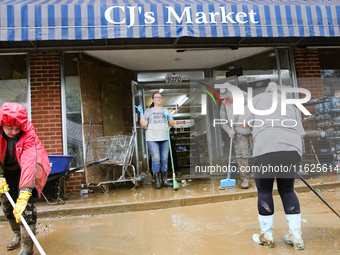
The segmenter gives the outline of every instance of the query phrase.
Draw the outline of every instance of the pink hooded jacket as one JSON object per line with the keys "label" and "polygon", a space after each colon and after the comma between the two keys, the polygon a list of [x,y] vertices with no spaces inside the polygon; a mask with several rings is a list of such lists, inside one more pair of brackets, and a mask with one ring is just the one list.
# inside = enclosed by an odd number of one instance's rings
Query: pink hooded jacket
{"label": "pink hooded jacket", "polygon": [[25,107],[16,103],[4,103],[0,109],[0,163],[2,167],[4,167],[5,155],[7,146],[7,142],[3,135],[3,126],[20,127],[22,132],[19,133],[20,139],[15,144],[15,154],[21,169],[21,175],[19,184],[19,188],[31,192],[34,187],[37,189],[39,197],[42,190],[46,183],[49,174],[51,170],[47,153],[43,145],[36,135],[33,124],[27,119],[27,115]]}

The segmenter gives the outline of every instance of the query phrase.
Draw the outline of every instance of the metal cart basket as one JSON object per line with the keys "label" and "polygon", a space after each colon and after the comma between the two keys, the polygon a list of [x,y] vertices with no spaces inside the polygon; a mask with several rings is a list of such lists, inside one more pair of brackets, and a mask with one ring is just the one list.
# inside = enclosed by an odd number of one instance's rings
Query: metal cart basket
{"label": "metal cart basket", "polygon": [[[96,141],[91,143],[88,154],[88,160],[93,160],[97,158],[109,158],[109,160],[100,164],[106,166],[106,175],[103,180],[96,180],[89,175],[87,179],[88,185],[87,183],[88,188],[101,188],[103,192],[108,192],[109,188],[108,188],[107,184],[114,184],[114,183],[130,181],[134,183],[137,187],[140,181],[145,178],[144,174],[140,177],[138,170],[136,170],[135,166],[131,163],[133,158],[136,139],[136,132],[133,132],[132,135],[128,135],[118,134],[113,136],[109,136],[97,137]],[[121,173],[120,177],[116,180],[110,180],[109,176],[112,168],[109,166],[121,166]],[[115,170],[113,170],[113,179],[115,176]]]}

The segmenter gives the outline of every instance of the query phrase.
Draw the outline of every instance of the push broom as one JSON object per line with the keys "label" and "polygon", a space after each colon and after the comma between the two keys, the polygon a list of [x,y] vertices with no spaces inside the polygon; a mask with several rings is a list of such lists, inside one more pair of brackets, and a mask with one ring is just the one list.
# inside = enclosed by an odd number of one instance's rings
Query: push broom
{"label": "push broom", "polygon": [[231,173],[231,160],[232,148],[232,144],[233,138],[230,138],[230,146],[229,155],[228,170],[228,174],[227,179],[224,179],[220,181],[220,185],[221,184],[219,188],[232,187],[234,187],[236,184],[236,180],[234,179],[230,179]]}
{"label": "push broom", "polygon": [[172,153],[171,144],[169,128],[167,115],[166,117],[165,115],[166,120],[168,136],[169,148],[171,161],[173,174],[173,189],[177,190],[179,188],[179,184],[178,183],[175,179],[175,173],[173,160]]}
{"label": "push broom", "polygon": [[[31,230],[23,216],[21,214],[20,219],[28,233],[31,238],[38,249],[41,255],[46,255],[46,254],[39,243],[35,236]],[[6,191],[7,192],[4,192],[7,197],[13,208],[15,207],[15,204],[10,194]]]}

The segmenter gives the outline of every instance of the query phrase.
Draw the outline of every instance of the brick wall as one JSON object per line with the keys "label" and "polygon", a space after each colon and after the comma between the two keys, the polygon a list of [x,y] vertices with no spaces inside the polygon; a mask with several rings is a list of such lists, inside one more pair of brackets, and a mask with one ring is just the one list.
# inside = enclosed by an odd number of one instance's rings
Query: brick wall
{"label": "brick wall", "polygon": [[294,57],[298,87],[307,88],[311,93],[312,99],[323,97],[323,90],[321,77],[319,60],[318,53],[318,49],[294,49]]}
{"label": "brick wall", "polygon": [[[319,98],[324,96],[322,82],[321,77],[319,60],[318,53],[317,49],[294,49],[294,57],[298,87],[305,88],[311,92],[311,99]],[[305,122],[303,123],[305,130],[316,130],[315,122]],[[311,163],[317,163],[314,155],[310,155],[308,156],[304,155],[302,160]],[[308,140],[305,139],[305,145],[306,153],[311,154],[313,153],[313,151]],[[317,143],[316,139],[311,138],[310,142],[315,146],[314,150],[318,150]],[[315,106],[310,106],[306,108],[313,114]]]}
{"label": "brick wall", "polygon": [[[324,96],[322,83],[318,53],[318,49],[294,49],[294,57],[298,87],[302,87],[310,91],[311,95],[311,99],[319,98]],[[314,106],[310,106],[306,108],[313,114],[314,112]],[[311,123],[308,127],[309,129],[313,129],[314,127]],[[302,94],[301,97],[305,97]]]}
{"label": "brick wall", "polygon": [[83,173],[79,172],[77,173],[72,173],[68,179],[66,180],[65,181],[65,189],[66,193],[73,192],[79,192],[81,187],[81,184]]}
{"label": "brick wall", "polygon": [[63,155],[62,136],[61,102],[60,59],[58,52],[49,54],[31,54],[30,59],[30,74],[31,96],[31,104],[32,122],[35,127],[37,135],[44,145],[48,154]]}
{"label": "brick wall", "polygon": [[[60,62],[60,57],[59,53],[39,53],[30,55],[30,75],[31,97],[31,110],[32,122],[35,127],[37,135],[45,147],[48,154],[51,155],[63,155],[62,126],[61,99],[61,85]],[[65,183],[66,193],[73,191],[79,191],[82,177],[82,173],[73,173]]]}

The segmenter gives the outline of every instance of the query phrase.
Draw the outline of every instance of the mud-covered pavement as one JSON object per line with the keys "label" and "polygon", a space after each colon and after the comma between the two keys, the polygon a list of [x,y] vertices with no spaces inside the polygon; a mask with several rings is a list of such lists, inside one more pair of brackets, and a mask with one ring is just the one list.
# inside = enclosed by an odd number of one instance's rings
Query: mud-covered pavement
{"label": "mud-covered pavement", "polygon": [[[46,254],[195,254],[321,254],[340,254],[340,219],[325,206],[312,192],[298,194],[302,210],[302,218],[308,222],[302,224],[302,236],[305,242],[305,251],[296,251],[290,246],[284,243],[283,238],[288,229],[280,198],[275,196],[274,236],[276,243],[276,248],[272,249],[265,248],[252,242],[252,234],[260,231],[257,217],[256,198],[250,198],[241,200],[201,205],[137,212],[90,216],[66,217],[51,219],[40,219],[37,237]],[[8,252],[5,247],[12,236],[11,231],[7,222],[1,222],[0,254],[17,254],[19,250]],[[339,189],[334,190],[325,190],[320,193],[336,210],[340,212]],[[39,253],[35,246],[35,255]]]}

